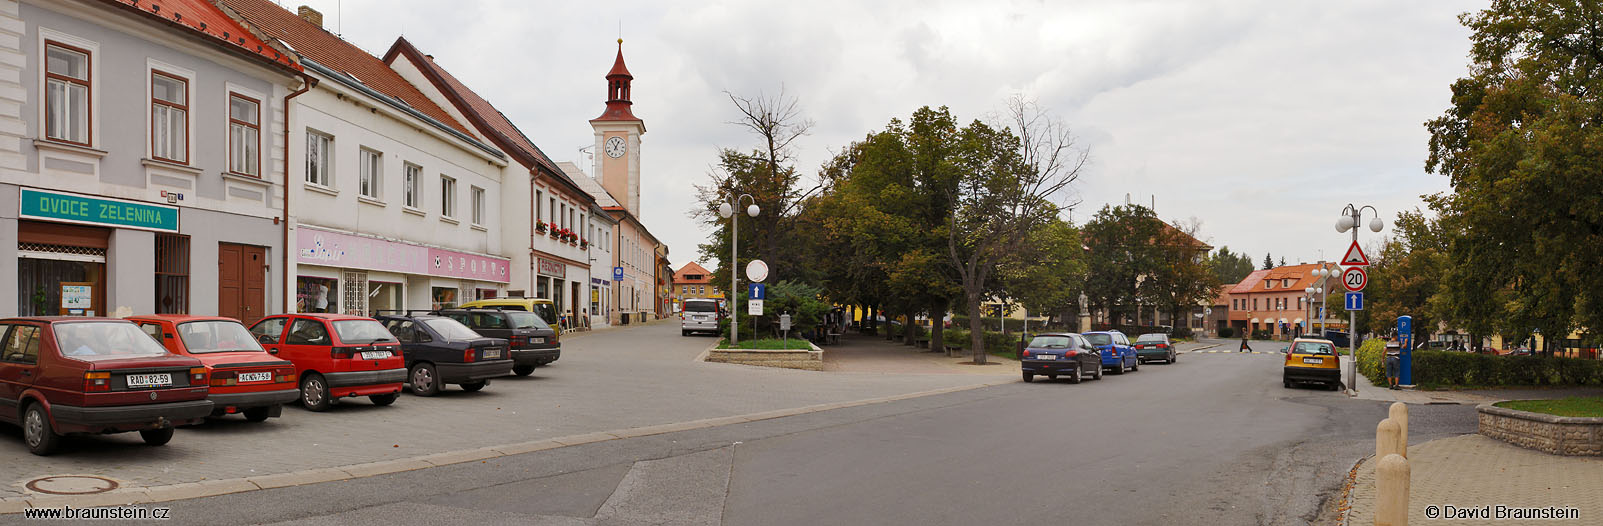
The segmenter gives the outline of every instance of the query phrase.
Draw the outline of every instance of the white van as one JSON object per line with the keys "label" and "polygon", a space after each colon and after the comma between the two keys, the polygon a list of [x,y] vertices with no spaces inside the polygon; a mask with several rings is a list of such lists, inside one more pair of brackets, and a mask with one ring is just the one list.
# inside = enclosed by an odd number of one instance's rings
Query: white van
{"label": "white van", "polygon": [[688,336],[694,332],[708,332],[716,334],[719,330],[719,322],[722,316],[717,299],[684,299],[682,303],[682,336]]}

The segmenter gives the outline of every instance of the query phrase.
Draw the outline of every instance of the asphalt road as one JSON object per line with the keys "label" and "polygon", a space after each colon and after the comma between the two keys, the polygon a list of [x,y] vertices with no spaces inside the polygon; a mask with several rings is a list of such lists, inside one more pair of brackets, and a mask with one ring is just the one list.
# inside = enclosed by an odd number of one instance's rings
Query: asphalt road
{"label": "asphalt road", "polygon": [[[435,524],[476,522],[490,524],[1281,524],[1330,523],[1329,504],[1355,461],[1373,450],[1373,429],[1387,411],[1383,403],[1350,399],[1333,391],[1281,388],[1279,354],[1198,353],[1182,355],[1177,365],[1146,364],[1138,372],[1075,385],[1041,380],[715,428],[591,444],[383,476],[169,503],[175,524]],[[1412,406],[1410,437],[1414,443],[1475,431],[1475,413],[1470,406]]]}

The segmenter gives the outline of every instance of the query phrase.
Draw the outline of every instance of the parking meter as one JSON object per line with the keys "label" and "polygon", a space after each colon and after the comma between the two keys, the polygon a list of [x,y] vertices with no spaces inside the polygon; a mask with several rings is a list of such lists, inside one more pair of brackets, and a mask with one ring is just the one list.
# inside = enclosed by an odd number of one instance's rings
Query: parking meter
{"label": "parking meter", "polygon": [[1399,317],[1397,321],[1397,327],[1398,341],[1400,346],[1399,353],[1399,383],[1403,385],[1414,385],[1411,376],[1411,353],[1414,346],[1412,339],[1412,316],[1405,315]]}

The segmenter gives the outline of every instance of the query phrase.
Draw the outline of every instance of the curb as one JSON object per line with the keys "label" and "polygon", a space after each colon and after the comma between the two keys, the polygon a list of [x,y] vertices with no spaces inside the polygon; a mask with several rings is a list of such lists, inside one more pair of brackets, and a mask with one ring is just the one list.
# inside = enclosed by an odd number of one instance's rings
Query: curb
{"label": "curb", "polygon": [[366,463],[258,476],[132,488],[122,488],[101,494],[69,496],[35,496],[0,498],[0,515],[20,513],[28,508],[116,506],[190,499],[309,484],[347,480],[483,460],[592,443],[740,424],[845,408],[856,407],[991,387],[1011,382],[990,382],[852,401],[828,403],[755,413],[590,433]]}
{"label": "curb", "polygon": [[1222,345],[1223,344],[1216,343],[1213,344],[1186,351],[1185,353],[1192,353],[1214,348]]}

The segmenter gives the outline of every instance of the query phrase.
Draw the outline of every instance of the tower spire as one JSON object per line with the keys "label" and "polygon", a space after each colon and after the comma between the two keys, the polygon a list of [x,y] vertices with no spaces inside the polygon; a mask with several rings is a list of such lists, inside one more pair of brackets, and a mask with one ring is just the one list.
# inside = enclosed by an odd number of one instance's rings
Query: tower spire
{"label": "tower spire", "polygon": [[617,40],[618,48],[614,65],[606,76],[607,84],[607,93],[606,108],[603,114],[595,120],[634,121],[640,120],[633,115],[630,108],[632,104],[630,97],[631,84],[633,78],[626,66],[622,51],[623,38]]}

